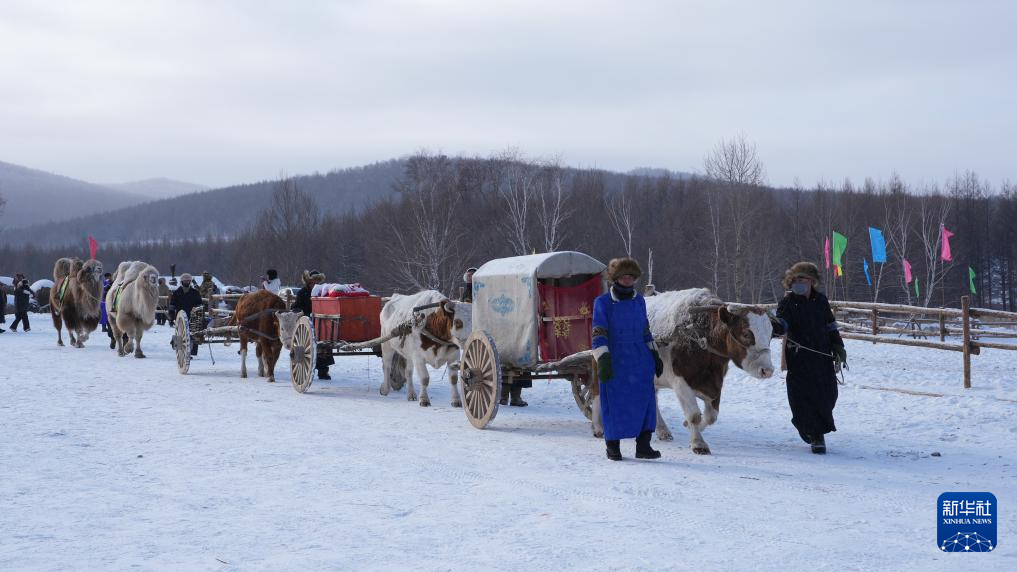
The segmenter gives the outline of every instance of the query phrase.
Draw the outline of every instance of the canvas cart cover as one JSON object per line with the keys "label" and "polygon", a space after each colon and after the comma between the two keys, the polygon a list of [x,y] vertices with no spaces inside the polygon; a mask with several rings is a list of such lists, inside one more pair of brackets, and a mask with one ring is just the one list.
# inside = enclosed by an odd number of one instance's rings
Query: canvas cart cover
{"label": "canvas cart cover", "polygon": [[526,368],[535,365],[539,361],[538,344],[538,335],[541,325],[538,315],[539,298],[537,281],[543,279],[559,279],[582,275],[600,274],[605,268],[605,264],[585,254],[572,251],[565,251],[506,258],[489,261],[478,269],[473,278],[473,329],[486,331],[493,337],[503,365]]}

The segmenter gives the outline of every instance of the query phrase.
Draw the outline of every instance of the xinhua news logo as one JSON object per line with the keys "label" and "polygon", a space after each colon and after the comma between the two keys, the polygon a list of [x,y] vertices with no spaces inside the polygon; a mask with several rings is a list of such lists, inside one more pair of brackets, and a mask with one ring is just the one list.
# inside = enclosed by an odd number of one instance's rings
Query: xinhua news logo
{"label": "xinhua news logo", "polygon": [[938,544],[941,551],[948,552],[992,552],[997,546],[997,531],[998,509],[996,498],[993,494],[985,492],[951,492],[940,494],[937,503],[937,518]]}

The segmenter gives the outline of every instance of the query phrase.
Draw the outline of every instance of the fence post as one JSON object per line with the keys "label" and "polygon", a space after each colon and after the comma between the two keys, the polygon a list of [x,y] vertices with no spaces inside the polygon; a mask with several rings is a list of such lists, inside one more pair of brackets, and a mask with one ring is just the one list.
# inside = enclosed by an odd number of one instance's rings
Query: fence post
{"label": "fence post", "polygon": [[[878,312],[875,308],[871,311],[872,331],[872,336],[878,336],[879,329],[878,322]],[[874,345],[878,342],[874,341],[872,342]]]}
{"label": "fence post", "polygon": [[941,342],[945,342],[946,331],[945,318],[945,314],[941,311],[939,316],[940,338]]}
{"label": "fence post", "polygon": [[964,385],[965,389],[971,388],[971,347],[970,324],[970,297],[965,295],[961,297],[962,315],[963,343],[963,355]]}

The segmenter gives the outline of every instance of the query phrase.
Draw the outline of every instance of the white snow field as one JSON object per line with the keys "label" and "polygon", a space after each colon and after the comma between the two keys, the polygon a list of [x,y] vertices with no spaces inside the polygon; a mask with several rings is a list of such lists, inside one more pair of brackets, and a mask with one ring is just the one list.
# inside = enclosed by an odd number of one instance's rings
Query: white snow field
{"label": "white snow field", "polygon": [[[1,570],[581,570],[902,570],[1017,570],[1017,353],[988,350],[974,359],[974,389],[962,390],[959,353],[848,342],[851,367],[835,413],[839,431],[828,436],[829,455],[812,455],[791,426],[782,377],[757,381],[734,369],[728,377],[719,422],[704,433],[715,454],[697,457],[689,450],[675,395],[660,393],[665,413],[677,441],[653,444],[664,452],[660,461],[608,462],[563,381],[540,382],[525,392],[528,408],[503,407],[489,430],[472,429],[461,410],[450,408],[448,379],[436,371],[430,391],[433,407],[425,409],[405,400],[405,391],[380,397],[381,360],[373,357],[338,358],[330,382],[317,382],[302,396],[289,386],[288,357],[281,358],[276,385],[255,377],[241,381],[236,347],[214,347],[214,366],[205,346],[186,377],[178,374],[169,345],[170,327],[156,327],[144,339],[148,359],[117,358],[97,331],[84,349],[58,348],[48,316],[33,316],[33,332],[0,334],[0,562]],[[978,554],[941,553],[936,540],[937,496],[947,491],[989,491],[998,498],[998,550]],[[898,388],[946,394],[938,397],[879,391],[861,386]],[[622,450],[629,457],[635,445],[628,440]]]}

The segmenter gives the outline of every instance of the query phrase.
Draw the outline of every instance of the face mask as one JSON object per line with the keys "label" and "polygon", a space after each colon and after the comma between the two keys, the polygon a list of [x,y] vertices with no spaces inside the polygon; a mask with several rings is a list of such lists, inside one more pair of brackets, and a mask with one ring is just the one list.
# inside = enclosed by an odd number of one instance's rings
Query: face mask
{"label": "face mask", "polygon": [[191,284],[189,283],[182,283],[181,286],[184,290],[186,290],[190,288]]}
{"label": "face mask", "polygon": [[791,289],[794,294],[801,296],[807,295],[810,289],[810,285],[807,283],[800,283],[796,282],[791,285]]}

